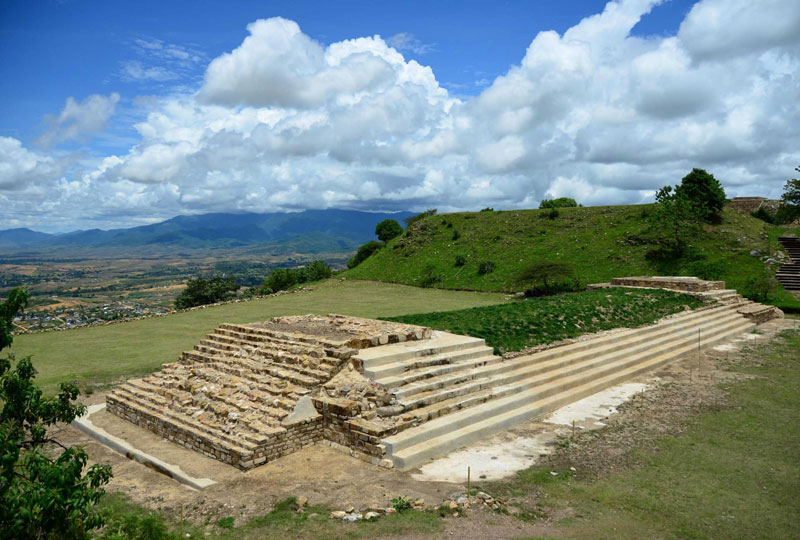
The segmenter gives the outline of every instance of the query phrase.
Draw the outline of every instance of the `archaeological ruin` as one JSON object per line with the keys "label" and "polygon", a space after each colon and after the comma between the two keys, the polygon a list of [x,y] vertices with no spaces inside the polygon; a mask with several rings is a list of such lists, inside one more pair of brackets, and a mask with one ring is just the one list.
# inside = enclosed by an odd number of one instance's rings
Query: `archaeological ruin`
{"label": "archaeological ruin", "polygon": [[782,314],[777,309],[748,301],[721,283],[688,278],[636,277],[619,279],[592,287],[618,286],[668,288],[715,299],[708,307],[676,314],[647,327],[617,330],[512,358],[497,357],[482,339],[445,333],[422,327],[337,315],[280,317],[256,324],[222,324],[174,363],[164,364],[160,372],[119,385],[107,396],[108,411],[173,442],[246,471],[312,444],[327,444],[377,465],[409,470],[428,459],[553,410],[648,371],[698,349],[715,345]]}

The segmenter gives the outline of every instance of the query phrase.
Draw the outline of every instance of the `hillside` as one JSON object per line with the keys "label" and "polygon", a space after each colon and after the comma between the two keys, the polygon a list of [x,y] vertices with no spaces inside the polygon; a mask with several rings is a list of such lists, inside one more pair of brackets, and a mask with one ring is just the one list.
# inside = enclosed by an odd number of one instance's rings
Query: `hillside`
{"label": "hillside", "polygon": [[208,249],[255,248],[275,254],[286,253],[314,253],[350,251],[362,243],[374,239],[374,228],[377,223],[388,218],[401,220],[411,214],[404,212],[393,214],[330,209],[326,210],[309,210],[293,213],[216,213],[191,216],[180,216],[155,224],[130,228],[107,230],[94,229],[57,235],[48,235],[25,229],[0,231],[0,248],[13,248],[30,252],[59,250],[86,250],[109,249],[124,252],[130,248],[148,247],[152,251],[164,250],[171,252],[175,249]]}
{"label": "hillside", "polygon": [[[604,282],[615,276],[637,275],[696,275],[709,279],[725,279],[730,286],[746,292],[748,278],[763,274],[764,262],[749,252],[769,253],[769,226],[761,221],[726,208],[720,225],[706,226],[703,236],[691,240],[691,255],[677,261],[649,260],[645,255],[655,247],[643,238],[647,226],[643,217],[650,209],[649,205],[630,206],[568,208],[560,210],[558,217],[550,219],[546,210],[530,210],[443,214],[428,217],[413,224],[404,234],[390,242],[386,247],[346,274],[348,278],[377,280],[418,285],[433,275],[435,287],[484,291],[518,291],[522,289],[516,278],[523,268],[536,261],[557,261],[570,265],[581,284]],[[496,266],[492,272],[480,276],[477,266],[483,261],[491,261]],[[458,255],[464,256],[466,264],[456,267],[455,260]]]}

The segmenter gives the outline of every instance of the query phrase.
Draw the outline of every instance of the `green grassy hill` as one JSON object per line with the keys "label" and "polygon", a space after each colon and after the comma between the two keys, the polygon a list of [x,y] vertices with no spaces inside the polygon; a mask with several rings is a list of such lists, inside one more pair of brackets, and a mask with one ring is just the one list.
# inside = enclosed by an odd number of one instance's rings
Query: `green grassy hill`
{"label": "green grassy hill", "polygon": [[[646,216],[651,205],[628,206],[571,208],[560,209],[558,217],[549,219],[547,210],[530,210],[442,214],[427,217],[411,225],[406,232],[360,265],[346,273],[346,277],[418,285],[433,282],[435,287],[484,291],[518,291],[523,288],[515,279],[524,267],[538,261],[557,261],[568,264],[582,284],[608,281],[612,277],[635,275],[694,275],[708,279],[723,279],[733,288],[746,292],[748,278],[763,274],[765,266],[759,257],[749,254],[754,250],[764,254],[770,253],[770,225],[726,207],[721,224],[705,226],[703,234],[690,240],[690,254],[678,260],[649,260],[645,255],[656,247],[645,239]],[[481,261],[491,261],[496,266],[492,272],[480,276],[478,269]],[[777,291],[774,300],[791,298],[784,291]],[[456,266],[456,258],[460,254],[467,262],[462,266]]]}

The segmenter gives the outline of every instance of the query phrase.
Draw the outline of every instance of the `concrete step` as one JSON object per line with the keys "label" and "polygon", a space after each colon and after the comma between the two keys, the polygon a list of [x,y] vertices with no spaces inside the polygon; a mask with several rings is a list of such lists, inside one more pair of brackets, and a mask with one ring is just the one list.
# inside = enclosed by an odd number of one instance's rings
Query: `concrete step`
{"label": "concrete step", "polygon": [[[505,372],[536,368],[540,372],[565,366],[580,361],[588,356],[593,358],[615,352],[638,344],[656,339],[660,336],[677,332],[687,327],[694,328],[698,319],[693,317],[666,321],[652,326],[614,334],[615,340],[593,340],[562,347],[558,347],[530,355],[523,356],[508,360],[499,359],[476,368],[450,372],[401,386],[394,393],[401,402],[405,402],[415,396],[484,377],[494,377]],[[725,307],[706,312],[702,319],[708,324],[726,318],[736,316],[735,312]]]}
{"label": "concrete step", "polygon": [[[559,380],[549,383],[549,388],[536,387],[504,398],[488,401],[484,404],[436,419],[383,440],[389,456],[393,459],[395,467],[406,470],[416,466],[428,459],[463,445],[508,428],[522,421],[532,419],[552,411],[562,406],[629,379],[637,375],[660,366],[680,356],[697,350],[697,342],[693,341],[665,352],[660,352],[646,361],[632,363],[623,369],[614,371],[599,378],[591,378],[584,374],[575,375],[571,380]],[[706,348],[755,327],[752,323],[745,322],[731,326],[728,330],[710,335],[701,341],[700,346]]]}
{"label": "concrete step", "polygon": [[356,358],[361,361],[365,369],[374,370],[381,366],[414,358],[438,355],[470,348],[485,346],[485,340],[468,336],[461,336],[444,332],[435,332],[429,340],[411,341],[360,350]]}
{"label": "concrete step", "polygon": [[[516,379],[508,377],[500,384],[482,384],[477,391],[439,401],[409,412],[417,422],[424,422],[440,417],[453,411],[475,406],[489,400],[522,392],[533,387],[544,387],[554,381],[566,380],[579,375],[592,378],[601,376],[605,373],[621,369],[630,364],[643,361],[657,352],[664,352],[681,346],[694,337],[685,337],[681,339],[673,339],[659,346],[645,347],[645,350],[631,355],[615,353],[607,357],[595,360],[590,360],[541,373],[524,369],[519,372]],[[717,332],[721,332],[742,324],[742,316],[735,321],[713,329]],[[695,334],[694,330],[689,333]]]}
{"label": "concrete step", "polygon": [[455,350],[438,354],[412,357],[404,360],[380,365],[376,368],[369,368],[365,367],[363,371],[364,375],[381,384],[387,379],[401,377],[406,373],[414,372],[435,366],[440,366],[473,359],[481,359],[493,356],[493,348],[483,345]]}
{"label": "concrete step", "polygon": [[617,361],[622,353],[630,358],[673,342],[679,342],[697,338],[699,329],[701,337],[703,332],[721,331],[732,323],[736,324],[741,322],[741,317],[734,311],[721,318],[715,318],[696,325],[688,325],[678,330],[670,328],[660,334],[643,336],[634,341],[627,341],[624,346],[624,350],[618,349],[602,352],[588,351],[579,355],[574,354],[555,358],[546,362],[528,363],[516,363],[516,369],[500,371],[493,370],[496,366],[492,365],[481,373],[476,378],[444,386],[432,391],[422,392],[406,397],[399,401],[405,410],[417,409],[456,397],[487,389],[509,387],[509,391],[517,391],[576,373],[593,369]]}

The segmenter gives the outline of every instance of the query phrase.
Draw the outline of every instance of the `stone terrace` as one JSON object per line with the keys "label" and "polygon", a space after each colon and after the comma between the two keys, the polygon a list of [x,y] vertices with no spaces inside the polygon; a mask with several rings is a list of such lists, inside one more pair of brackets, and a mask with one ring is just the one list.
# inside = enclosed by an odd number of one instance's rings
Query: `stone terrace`
{"label": "stone terrace", "polygon": [[321,316],[278,317],[267,322],[243,325],[223,324],[191,350],[184,352],[177,363],[164,364],[161,371],[142,379],[134,379],[115,388],[106,398],[109,411],[172,441],[243,469],[249,469],[323,439],[322,417],[313,411],[303,413],[297,402],[331,379],[358,350],[379,345],[430,338],[431,332],[428,328],[337,315]]}

